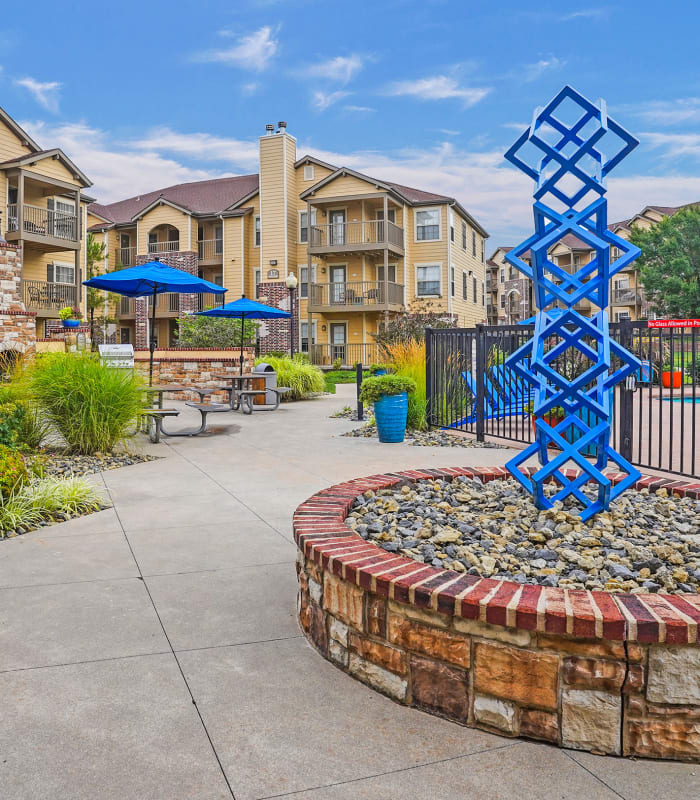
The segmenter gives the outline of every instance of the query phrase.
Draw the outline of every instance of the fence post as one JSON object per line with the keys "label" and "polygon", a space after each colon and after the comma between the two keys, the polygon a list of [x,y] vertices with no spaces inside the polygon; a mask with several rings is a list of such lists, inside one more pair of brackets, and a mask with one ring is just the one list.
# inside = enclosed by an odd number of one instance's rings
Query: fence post
{"label": "fence post", "polygon": [[426,392],[426,419],[428,431],[432,429],[432,399],[433,351],[433,329],[429,325],[425,330],[426,361],[425,368]]}
{"label": "fence post", "polygon": [[484,442],[485,424],[484,414],[485,396],[486,356],[485,339],[485,333],[483,323],[477,323],[476,328],[476,441]]}
{"label": "fence post", "polygon": [[[630,387],[636,383],[628,378],[620,384],[620,405],[619,414],[620,436],[619,448],[621,456],[631,462],[632,456],[632,447],[634,431],[634,405],[633,401],[634,389]],[[632,325],[630,320],[620,320],[620,343],[627,351],[632,351]]]}
{"label": "fence post", "polygon": [[364,417],[364,413],[363,404],[360,399],[361,385],[362,385],[363,375],[362,363],[358,362],[355,367],[356,373],[356,383],[357,405],[357,413],[358,421],[363,421]]}

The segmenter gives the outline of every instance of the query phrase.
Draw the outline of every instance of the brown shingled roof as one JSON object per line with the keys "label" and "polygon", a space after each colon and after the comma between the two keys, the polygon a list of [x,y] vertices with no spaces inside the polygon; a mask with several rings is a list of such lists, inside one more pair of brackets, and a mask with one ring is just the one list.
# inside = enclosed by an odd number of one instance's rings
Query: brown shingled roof
{"label": "brown shingled roof", "polygon": [[239,202],[258,189],[259,175],[253,174],[186,183],[156,190],[110,204],[91,204],[87,210],[121,225],[130,222],[144,209],[160,199],[166,200],[195,214],[218,214]]}

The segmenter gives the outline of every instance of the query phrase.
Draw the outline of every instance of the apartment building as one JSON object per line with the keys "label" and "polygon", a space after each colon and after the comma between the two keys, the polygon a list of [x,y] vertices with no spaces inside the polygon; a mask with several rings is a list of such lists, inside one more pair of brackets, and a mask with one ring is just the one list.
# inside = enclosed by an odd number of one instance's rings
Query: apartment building
{"label": "apartment building", "polygon": [[27,311],[36,314],[36,335],[40,338],[47,335],[53,326],[59,326],[58,311],[65,306],[84,307],[83,277],[85,261],[85,235],[88,204],[95,199],[82,193],[92,183],[60,148],[43,149],[0,107],[0,232],[8,244],[20,246],[21,279],[19,291],[21,300]]}
{"label": "apartment building", "polygon": [[[509,247],[498,247],[486,262],[487,316],[489,324],[515,324],[535,314],[531,282],[505,261],[505,255],[513,248]],[[630,320],[635,321],[654,317],[642,285],[639,268],[634,262],[611,279],[610,292],[610,316],[613,321]],[[576,271],[595,258],[595,253],[588,245],[571,235],[567,235],[549,250],[549,255],[553,262],[570,272]],[[634,226],[648,228],[683,209],[692,206],[700,206],[700,202],[679,206],[647,206],[632,218],[611,224],[609,230],[624,239],[628,239]],[[596,309],[586,299],[574,307],[586,317]],[[613,246],[610,260],[615,261],[621,254]]]}
{"label": "apartment building", "polygon": [[[455,198],[367,176],[349,168],[326,163],[310,155],[297,156],[295,139],[281,122],[277,130],[269,124],[259,140],[259,173],[177,185],[106,205],[95,203],[88,208],[88,229],[105,244],[110,264],[127,266],[156,258],[228,287],[228,301],[245,294],[288,309],[289,299],[285,281],[291,271],[299,278],[295,348],[308,351],[313,362],[326,367],[338,360],[344,364],[377,360],[373,335],[387,319],[412,307],[418,300],[468,326],[485,320],[485,244],[488,234]],[[147,302],[124,299],[117,310],[120,339],[145,347]],[[174,343],[175,320],[182,312],[182,297],[165,295],[159,298],[157,340],[162,347]],[[215,303],[205,295],[196,301],[202,309]]]}

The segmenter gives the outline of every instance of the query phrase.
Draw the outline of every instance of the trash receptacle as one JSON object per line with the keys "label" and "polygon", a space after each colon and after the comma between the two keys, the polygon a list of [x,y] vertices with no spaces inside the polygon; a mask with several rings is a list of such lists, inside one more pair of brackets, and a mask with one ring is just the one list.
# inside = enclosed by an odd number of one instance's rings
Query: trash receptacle
{"label": "trash receptacle", "polygon": [[[264,399],[262,396],[256,397],[254,402],[260,405],[265,404],[273,404],[277,401],[275,393],[269,390],[277,387],[277,374],[272,365],[262,362],[254,367],[253,373],[260,373],[260,388],[264,388],[267,390]],[[258,378],[253,378],[253,384],[258,383]],[[259,388],[255,384],[253,388]],[[264,379],[264,385],[262,382]]]}

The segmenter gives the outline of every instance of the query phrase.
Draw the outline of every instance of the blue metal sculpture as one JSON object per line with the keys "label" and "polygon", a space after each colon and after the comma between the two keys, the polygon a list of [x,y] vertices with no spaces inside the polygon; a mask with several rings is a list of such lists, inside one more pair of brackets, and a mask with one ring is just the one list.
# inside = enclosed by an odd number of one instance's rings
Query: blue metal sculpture
{"label": "blue metal sculpture", "polygon": [[[506,465],[515,478],[531,493],[538,508],[551,508],[554,502],[572,496],[583,506],[579,516],[584,520],[609,507],[609,502],[638,480],[640,473],[610,446],[612,387],[640,368],[640,361],[610,338],[608,312],[610,278],[637,258],[641,250],[607,229],[606,175],[637,146],[638,141],[607,115],[603,99],[594,104],[567,85],[543,108],[536,110],[532,123],[507,152],[505,158],[536,181],[533,204],[535,233],[508,253],[505,259],[532,280],[537,308],[534,337],[509,357],[505,363],[534,388],[535,442]],[[571,234],[596,252],[590,263],[563,268],[547,256],[552,247]],[[603,471],[612,462],[627,476],[613,487]],[[588,300],[600,310],[587,319],[574,309],[583,300]],[[564,409],[564,418],[553,428],[541,418],[556,408]],[[586,366],[578,376],[567,375],[572,352]],[[531,476],[520,467],[533,455],[538,455],[541,467]],[[543,485],[553,477],[561,487],[550,499],[544,495]],[[581,491],[590,480],[599,487],[594,501]],[[581,470],[575,479],[567,476],[563,470],[568,464]],[[547,446],[557,446],[561,453],[550,459]],[[596,451],[595,464],[588,461],[582,453]],[[621,254],[611,265],[610,246]],[[522,259],[529,252],[531,266]],[[563,311],[552,314],[558,303]],[[604,156],[603,147],[613,155]],[[559,204],[559,212],[550,206]]]}

